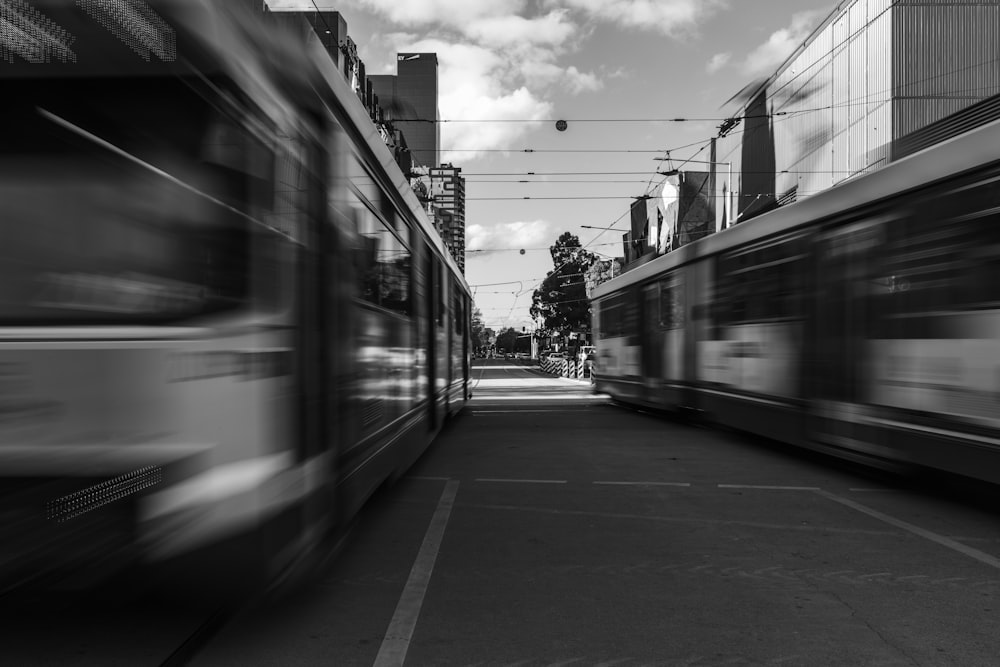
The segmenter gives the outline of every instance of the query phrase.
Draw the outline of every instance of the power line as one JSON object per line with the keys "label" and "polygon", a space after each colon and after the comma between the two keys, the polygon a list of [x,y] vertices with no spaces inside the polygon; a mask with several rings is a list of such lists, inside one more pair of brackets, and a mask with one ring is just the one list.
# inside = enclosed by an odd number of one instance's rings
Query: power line
{"label": "power line", "polygon": [[541,180],[468,180],[467,178],[467,183],[511,184],[538,184],[561,183],[628,183],[632,184],[637,183],[644,183],[647,181],[636,179],[563,179]]}
{"label": "power line", "polygon": [[553,197],[534,197],[530,196],[516,197],[476,197],[466,198],[466,201],[502,201],[525,200],[595,200],[622,199],[636,199],[637,197],[633,195],[621,195],[617,196],[575,196]]}
{"label": "power line", "polygon": [[658,153],[664,153],[663,149],[534,149],[530,148],[518,149],[472,149],[442,148],[440,152],[478,152],[527,153]]}
{"label": "power line", "polygon": [[[569,123],[646,123],[687,122],[712,122],[729,120],[729,117],[673,117],[671,118],[585,118],[575,119],[571,118],[557,119],[441,119],[415,118],[404,118],[392,119],[392,122],[408,122],[433,124],[462,123],[517,123],[521,124],[532,123],[554,123],[561,119]],[[770,117],[776,114],[761,114],[753,117]]]}

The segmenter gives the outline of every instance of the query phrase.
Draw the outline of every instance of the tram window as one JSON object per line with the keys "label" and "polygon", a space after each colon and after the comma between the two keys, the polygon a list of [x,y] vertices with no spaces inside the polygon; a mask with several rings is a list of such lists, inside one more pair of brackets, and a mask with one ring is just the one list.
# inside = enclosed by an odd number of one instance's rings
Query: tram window
{"label": "tram window", "polygon": [[349,179],[359,195],[376,209],[380,209],[382,205],[382,192],[375,180],[365,168],[360,159],[355,155],[349,162]]}
{"label": "tram window", "polygon": [[456,287],[454,290],[453,307],[453,311],[455,332],[460,335],[464,334],[464,320],[463,301],[461,295]]}
{"label": "tram window", "polygon": [[409,315],[411,311],[411,292],[410,287],[412,258],[409,250],[381,219],[354,197],[352,203],[361,246],[355,254],[357,271],[361,285],[361,296],[364,300],[402,315]]}
{"label": "tram window", "polygon": [[1000,215],[994,214],[947,220],[916,215],[906,221],[889,245],[887,266],[877,282],[888,296],[887,311],[894,314],[908,314],[942,312],[958,309],[983,309],[1000,307],[1000,263],[997,259],[997,251],[1000,246]]}
{"label": "tram window", "polygon": [[437,303],[439,304],[437,315],[437,323],[440,328],[444,327],[446,320],[446,313],[448,302],[448,284],[445,280],[443,265],[440,261],[436,263],[436,283],[439,287]]}
{"label": "tram window", "polygon": [[[107,80],[78,79],[64,82],[6,81],[9,102],[0,109],[0,183],[4,183],[4,228],[0,234],[0,314],[6,322],[112,323],[177,321],[240,307],[249,299],[251,258],[250,230],[256,228],[238,211],[256,213],[256,189],[268,188],[271,159],[249,129],[249,108],[229,109],[224,151],[220,133],[213,129],[221,102],[200,96],[190,80],[126,79]],[[205,142],[215,136],[216,162],[206,161]]]}
{"label": "tram window", "polygon": [[610,338],[619,336],[620,322],[620,307],[615,301],[613,297],[601,300],[598,304],[598,325],[600,334],[602,338]]}
{"label": "tram window", "polygon": [[605,338],[621,337],[633,333],[637,327],[637,319],[638,315],[636,305],[629,292],[624,292],[607,297],[599,303],[599,324],[601,336]]}
{"label": "tram window", "polygon": [[801,304],[796,294],[804,267],[804,258],[797,239],[788,240],[757,248],[724,255],[717,263],[717,287],[715,311],[720,325],[767,321],[801,317]]}
{"label": "tram window", "polygon": [[675,329],[684,327],[684,311],[682,282],[675,276],[659,282],[659,324],[662,329]]}

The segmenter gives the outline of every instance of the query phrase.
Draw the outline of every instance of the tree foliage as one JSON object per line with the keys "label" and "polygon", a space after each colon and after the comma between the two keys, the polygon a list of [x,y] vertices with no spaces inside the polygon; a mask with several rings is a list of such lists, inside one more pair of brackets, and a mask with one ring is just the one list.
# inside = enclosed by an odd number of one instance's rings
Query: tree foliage
{"label": "tree foliage", "polygon": [[496,346],[498,351],[502,350],[505,352],[514,352],[516,345],[519,332],[513,328],[509,327],[497,335]]}
{"label": "tree foliage", "polygon": [[554,269],[548,273],[541,285],[534,291],[530,313],[533,318],[542,320],[542,327],[549,332],[564,332],[588,330],[590,325],[590,306],[586,295],[584,275],[586,271],[598,258],[593,254],[583,249],[578,238],[569,232],[564,232],[550,248]]}
{"label": "tree foliage", "polygon": [[474,308],[472,314],[470,331],[471,343],[474,350],[479,350],[487,345],[487,331],[484,322],[482,313],[479,308]]}

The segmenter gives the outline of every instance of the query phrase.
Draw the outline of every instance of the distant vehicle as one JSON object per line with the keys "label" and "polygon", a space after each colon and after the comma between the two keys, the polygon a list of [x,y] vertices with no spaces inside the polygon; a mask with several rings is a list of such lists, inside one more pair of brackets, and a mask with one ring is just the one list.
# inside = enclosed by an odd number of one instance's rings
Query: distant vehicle
{"label": "distant vehicle", "polygon": [[566,356],[565,352],[554,352],[549,354],[547,358],[550,361],[565,360]]}
{"label": "distant vehicle", "polygon": [[507,353],[503,356],[505,360],[513,360],[516,356],[512,353]]}
{"label": "distant vehicle", "polygon": [[592,345],[586,345],[580,347],[578,351],[578,357],[582,359],[586,359],[588,355],[592,355],[596,352],[596,347]]}

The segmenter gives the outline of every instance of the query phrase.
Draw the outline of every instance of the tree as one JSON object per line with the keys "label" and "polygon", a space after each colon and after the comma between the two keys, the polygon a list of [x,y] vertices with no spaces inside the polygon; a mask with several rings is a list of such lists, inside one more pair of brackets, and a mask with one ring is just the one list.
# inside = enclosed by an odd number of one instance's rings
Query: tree
{"label": "tree", "polygon": [[583,249],[578,238],[569,232],[564,232],[550,248],[554,269],[548,273],[541,285],[534,291],[530,313],[534,319],[542,318],[542,327],[549,332],[567,333],[572,331],[589,330],[590,322],[590,305],[586,294],[584,275],[587,269],[598,260],[595,255]]}
{"label": "tree", "polygon": [[470,332],[472,348],[477,351],[488,345],[486,331],[482,313],[479,308],[474,308],[472,314]]}
{"label": "tree", "polygon": [[510,352],[514,352],[517,339],[519,332],[512,328],[509,327],[497,335],[496,346],[498,351]]}

